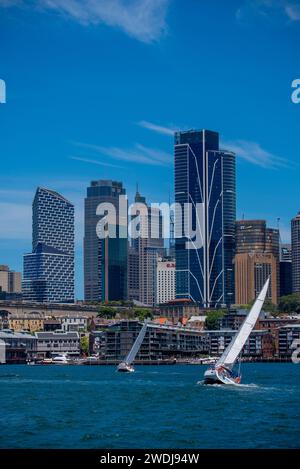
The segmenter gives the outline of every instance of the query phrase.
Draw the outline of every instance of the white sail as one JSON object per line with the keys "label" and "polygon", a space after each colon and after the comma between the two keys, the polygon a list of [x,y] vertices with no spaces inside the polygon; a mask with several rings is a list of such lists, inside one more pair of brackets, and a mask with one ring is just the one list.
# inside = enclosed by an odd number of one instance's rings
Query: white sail
{"label": "white sail", "polygon": [[247,340],[253,329],[258,318],[267,294],[270,279],[268,278],[256,300],[242,325],[236,335],[232,340],[228,347],[225,350],[220,358],[216,363],[216,367],[223,365],[228,368],[232,368],[234,364],[242,350]]}
{"label": "white sail", "polygon": [[140,331],[132,347],[125,360],[123,361],[127,364],[131,364],[134,360],[137,354],[144,339],[146,332],[147,326],[147,322],[145,322]]}

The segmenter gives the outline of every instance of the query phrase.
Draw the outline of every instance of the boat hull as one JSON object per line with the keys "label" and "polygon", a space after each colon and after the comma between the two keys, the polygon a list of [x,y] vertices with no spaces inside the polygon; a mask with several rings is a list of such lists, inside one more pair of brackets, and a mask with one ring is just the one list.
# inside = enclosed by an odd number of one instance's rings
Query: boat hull
{"label": "boat hull", "polygon": [[134,370],[133,366],[132,366],[128,364],[123,362],[118,365],[117,370],[118,372],[122,372],[129,373],[134,372]]}
{"label": "boat hull", "polygon": [[236,385],[240,384],[240,378],[239,376],[235,377],[231,376],[227,373],[221,372],[223,371],[216,369],[218,368],[209,368],[204,374],[204,383],[207,384],[221,384],[232,385]]}

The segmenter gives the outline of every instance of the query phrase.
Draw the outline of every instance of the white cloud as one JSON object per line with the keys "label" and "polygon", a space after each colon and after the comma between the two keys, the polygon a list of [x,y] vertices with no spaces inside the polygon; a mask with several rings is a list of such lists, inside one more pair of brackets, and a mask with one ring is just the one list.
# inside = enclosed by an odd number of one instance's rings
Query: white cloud
{"label": "white cloud", "polygon": [[174,134],[178,129],[174,127],[170,127],[158,125],[147,121],[141,120],[143,121],[138,122],[138,124],[139,126],[158,133],[171,136],[174,136]]}
{"label": "white cloud", "polygon": [[287,4],[285,7],[285,11],[290,20],[295,21],[300,21],[300,6],[298,5]]}
{"label": "white cloud", "polygon": [[252,15],[267,19],[277,19],[279,20],[283,18],[287,19],[292,22],[300,20],[300,9],[298,0],[245,0],[240,7],[236,12],[236,17],[240,22],[247,21]]}
{"label": "white cloud", "polygon": [[90,25],[105,24],[109,26],[118,28],[130,36],[143,42],[150,43],[159,40],[167,31],[166,17],[169,4],[171,0],[34,0],[29,2],[25,0],[0,0],[0,6],[6,7],[13,6],[20,3],[29,7],[34,7],[43,10],[53,11],[70,18],[84,25]]}
{"label": "white cloud", "polygon": [[266,168],[273,169],[285,167],[286,168],[291,165],[289,161],[285,159],[275,155],[262,148],[260,144],[252,141],[240,140],[234,141],[222,141],[222,146],[228,150],[233,151],[239,157],[253,164]]}
{"label": "white cloud", "polygon": [[136,143],[133,149],[124,149],[116,147],[104,147],[92,144],[78,143],[76,144],[80,146],[93,151],[98,154],[105,155],[110,158],[121,161],[132,162],[149,165],[168,166],[172,163],[172,156],[169,154],[160,150],[155,149],[144,146]]}
{"label": "white cloud", "polygon": [[69,159],[70,159],[82,162],[98,165],[102,166],[118,168],[122,168],[122,166],[120,166],[108,163],[98,160],[82,157],[70,156]]}

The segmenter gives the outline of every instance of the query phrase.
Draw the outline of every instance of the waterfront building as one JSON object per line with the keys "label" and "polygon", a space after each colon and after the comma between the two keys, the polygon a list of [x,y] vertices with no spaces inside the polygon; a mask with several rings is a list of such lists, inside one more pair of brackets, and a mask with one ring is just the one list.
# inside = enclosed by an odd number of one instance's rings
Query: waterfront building
{"label": "waterfront building", "polygon": [[23,295],[23,299],[27,301],[40,302],[74,303],[74,206],[66,199],[63,196],[52,190],[39,187],[36,192],[33,203],[32,230],[32,253],[24,254],[24,269],[22,287]]}
{"label": "waterfront building", "polygon": [[[90,187],[87,188],[87,195],[85,199],[84,251],[84,290],[85,300],[90,301],[99,301],[122,300],[127,299],[127,253],[128,247],[127,224],[127,202],[125,207],[126,213],[125,218],[120,217],[120,196],[124,198],[126,195],[126,191],[121,182],[109,180],[99,180],[91,182]],[[116,220],[109,220],[109,225],[115,229],[116,234],[116,238],[108,237],[101,239],[97,236],[96,228],[99,221],[102,217],[96,213],[98,205],[107,203],[113,205],[116,213]]]}
{"label": "waterfront building", "polygon": [[[150,323],[148,327],[147,331],[139,352],[137,356],[137,360],[151,361],[152,360],[169,360],[178,357],[195,356],[204,350],[202,336],[199,330],[188,328],[173,326],[162,326]],[[106,360],[117,361],[123,360],[131,348],[142,326],[140,322],[135,320],[129,321],[125,320],[108,326],[104,331],[94,331],[90,334],[91,346],[92,351],[99,354],[100,357]]]}
{"label": "waterfront building", "polygon": [[160,304],[165,303],[171,301],[175,299],[175,263],[172,259],[167,259],[159,258],[157,262],[156,279],[156,304]]}
{"label": "waterfront building", "polygon": [[[180,205],[183,213],[185,204],[190,204],[191,210],[189,217],[192,230],[198,229],[198,244],[192,249],[187,249],[186,243],[191,241],[190,233],[184,233],[184,229],[188,224],[188,220],[184,220],[175,214],[176,292],[176,298],[188,299],[204,307],[213,307],[223,305],[229,305],[234,302],[234,274],[233,267],[236,208],[235,153],[219,150],[219,133],[207,130],[190,130],[175,133],[175,202]],[[196,205],[199,209],[196,214]]]}
{"label": "waterfront building", "polygon": [[291,222],[291,228],[292,250],[292,289],[293,293],[300,293],[300,212],[293,218]]}
{"label": "waterfront building", "polygon": [[[289,324],[284,326],[277,330],[278,336],[277,338],[278,342],[278,355],[282,358],[290,358],[295,349],[299,347],[300,335],[300,324]],[[297,341],[297,343],[294,342]],[[299,353],[298,356],[299,358]]]}
{"label": "waterfront building", "polygon": [[0,291],[2,292],[15,294],[13,293],[21,293],[21,273],[10,270],[9,266],[5,265],[0,265]]}
{"label": "waterfront building", "polygon": [[242,220],[236,222],[236,232],[235,237],[236,241],[235,254],[235,282],[236,304],[248,304],[255,299],[263,286],[268,276],[271,276],[270,286],[266,297],[273,302],[271,303],[277,304],[279,289],[279,230],[266,227],[266,220]]}
{"label": "waterfront building", "polygon": [[36,332],[35,336],[37,339],[37,354],[38,358],[50,358],[55,355],[65,353],[71,356],[79,356],[80,352],[80,338],[78,332],[69,332],[55,331],[53,332]]}
{"label": "waterfront building", "polygon": [[37,341],[36,337],[28,333],[24,332],[14,332],[10,330],[0,330],[0,342],[1,340],[0,349],[1,350],[0,357],[0,364],[25,364],[27,360],[29,360],[35,356],[37,348]]}

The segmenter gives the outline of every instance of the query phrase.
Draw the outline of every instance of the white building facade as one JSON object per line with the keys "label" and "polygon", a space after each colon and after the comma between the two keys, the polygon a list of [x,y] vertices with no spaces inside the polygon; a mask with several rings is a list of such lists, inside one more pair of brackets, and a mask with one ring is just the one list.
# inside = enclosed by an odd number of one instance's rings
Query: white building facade
{"label": "white building facade", "polygon": [[175,299],[175,261],[159,259],[157,262],[156,289],[156,303],[161,304]]}

